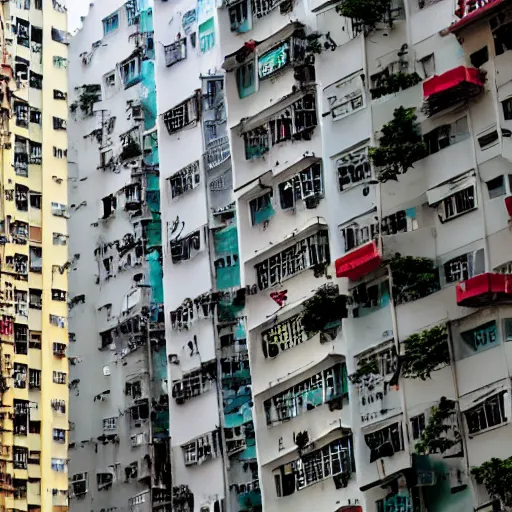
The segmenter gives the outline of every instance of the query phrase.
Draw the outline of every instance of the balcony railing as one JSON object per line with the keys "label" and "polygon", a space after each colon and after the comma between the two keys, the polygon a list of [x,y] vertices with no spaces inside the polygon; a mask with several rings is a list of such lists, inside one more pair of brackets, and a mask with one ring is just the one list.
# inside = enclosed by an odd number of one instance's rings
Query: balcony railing
{"label": "balcony railing", "polygon": [[475,68],[467,68],[463,66],[459,66],[440,75],[436,75],[427,80],[423,83],[424,101],[423,109],[428,116],[435,114],[457,103],[477,96],[484,88],[483,76],[480,70]]}
{"label": "balcony railing", "polygon": [[512,275],[491,273],[484,273],[473,277],[457,284],[456,291],[457,305],[468,307],[483,307],[498,302],[512,303]]}
{"label": "balcony railing", "polygon": [[229,139],[227,136],[216,139],[208,144],[206,152],[204,154],[204,165],[207,170],[211,170],[217,167],[226,161],[230,158],[230,152]]}

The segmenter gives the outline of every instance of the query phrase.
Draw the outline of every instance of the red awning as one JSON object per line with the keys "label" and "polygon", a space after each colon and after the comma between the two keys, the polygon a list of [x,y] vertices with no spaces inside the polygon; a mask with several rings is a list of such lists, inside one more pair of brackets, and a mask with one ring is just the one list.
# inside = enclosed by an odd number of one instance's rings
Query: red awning
{"label": "red awning", "polygon": [[[456,14],[462,19],[453,23],[448,29],[451,33],[457,31],[469,25],[484,16],[491,13],[501,5],[505,4],[505,0],[479,0],[480,7],[475,3],[463,0],[463,4],[461,7],[462,10],[459,14],[456,10]],[[472,7],[475,10],[468,12]]]}
{"label": "red awning", "polygon": [[436,75],[429,79],[423,83],[423,89],[425,101],[424,104],[425,110],[428,116],[441,111],[450,106],[478,95],[484,87],[481,70],[474,68],[467,68],[463,66],[459,66],[440,75]]}
{"label": "red awning", "polygon": [[511,218],[512,216],[512,195],[510,196],[505,197],[505,205],[508,213]]}
{"label": "red awning", "polygon": [[382,259],[377,247],[376,242],[372,241],[353,250],[335,261],[336,277],[347,277],[352,280],[357,280],[380,267]]}
{"label": "red awning", "polygon": [[468,280],[458,283],[456,289],[456,295],[457,305],[468,307],[480,307],[488,305],[495,302],[501,302],[505,301],[512,302],[512,275],[491,273],[485,273],[476,276]]}
{"label": "red awning", "polygon": [[465,84],[473,84],[479,87],[483,87],[480,70],[476,68],[467,68],[463,66],[459,66],[440,75],[435,75],[423,83],[423,90],[425,99],[429,98],[430,96],[440,94],[460,85]]}

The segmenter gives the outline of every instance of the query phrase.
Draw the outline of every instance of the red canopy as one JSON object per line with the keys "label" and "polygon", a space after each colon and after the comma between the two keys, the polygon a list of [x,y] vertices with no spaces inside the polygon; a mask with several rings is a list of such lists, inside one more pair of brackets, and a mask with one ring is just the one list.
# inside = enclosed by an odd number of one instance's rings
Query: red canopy
{"label": "red canopy", "polygon": [[456,291],[456,295],[457,305],[469,307],[480,307],[488,305],[497,301],[503,301],[505,300],[512,301],[512,275],[491,273],[484,273],[457,284]]}
{"label": "red canopy", "polygon": [[512,195],[510,196],[505,197],[505,205],[508,213],[511,218],[512,216]]}
{"label": "red canopy", "polygon": [[435,94],[439,94],[465,83],[468,84],[473,84],[479,87],[483,87],[480,70],[476,68],[467,68],[463,66],[459,66],[440,75],[435,75],[423,83],[424,98],[428,98]]}
{"label": "red canopy", "polygon": [[382,258],[379,252],[375,241],[371,241],[355,249],[336,260],[335,265],[337,277],[347,277],[352,280],[357,280],[380,267]]}
{"label": "red canopy", "polygon": [[461,29],[487,14],[489,14],[501,5],[505,3],[505,0],[479,0],[478,4],[467,0],[462,0],[459,2],[460,8],[455,11],[456,15],[462,19],[452,24],[448,29],[451,33]]}

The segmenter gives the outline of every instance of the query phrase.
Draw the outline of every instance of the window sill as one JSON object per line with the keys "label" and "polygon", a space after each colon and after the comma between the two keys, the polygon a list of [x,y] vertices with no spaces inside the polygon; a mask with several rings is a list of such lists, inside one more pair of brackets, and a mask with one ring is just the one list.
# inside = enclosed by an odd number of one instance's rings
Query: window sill
{"label": "window sill", "polygon": [[504,421],[504,422],[494,426],[486,428],[472,434],[468,434],[468,437],[471,439],[478,436],[492,431],[510,424],[508,423],[511,423],[508,420]]}
{"label": "window sill", "polygon": [[476,206],[472,208],[463,212],[457,214],[448,218],[444,218],[442,221],[440,215],[439,218],[442,224],[444,224],[451,221],[461,217],[478,209],[478,206]]}

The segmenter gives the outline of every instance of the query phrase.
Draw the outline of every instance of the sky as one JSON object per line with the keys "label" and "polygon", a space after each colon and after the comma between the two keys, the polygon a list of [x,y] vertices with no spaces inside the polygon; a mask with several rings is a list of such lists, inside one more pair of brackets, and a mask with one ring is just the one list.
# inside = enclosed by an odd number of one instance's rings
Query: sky
{"label": "sky", "polygon": [[68,28],[69,32],[73,33],[80,25],[80,17],[87,14],[89,5],[94,0],[67,0],[68,12]]}

